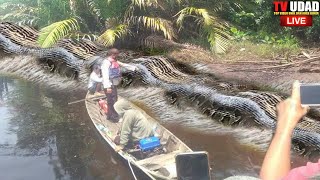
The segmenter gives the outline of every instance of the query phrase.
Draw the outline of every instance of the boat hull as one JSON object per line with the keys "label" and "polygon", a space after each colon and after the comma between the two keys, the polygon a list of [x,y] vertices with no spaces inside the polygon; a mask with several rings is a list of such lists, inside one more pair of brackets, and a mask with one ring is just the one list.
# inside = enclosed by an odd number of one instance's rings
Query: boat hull
{"label": "boat hull", "polygon": [[[128,153],[123,151],[115,152],[122,161],[128,165],[130,164],[133,169],[133,173],[142,179],[176,179],[175,155],[185,152],[191,152],[192,150],[168,130],[161,125],[155,120],[148,115],[142,110],[133,104],[127,101],[133,108],[142,112],[145,117],[149,120],[156,125],[156,128],[161,135],[161,139],[167,152],[163,154],[154,156],[141,160],[137,159]],[[105,113],[103,111],[99,106],[97,98],[91,98],[88,94],[85,101],[87,110],[90,117],[98,133],[100,138],[110,147],[114,150],[116,145],[113,140],[117,132],[120,128],[122,124],[112,122],[106,119]],[[119,100],[125,100],[121,97],[118,97]]]}

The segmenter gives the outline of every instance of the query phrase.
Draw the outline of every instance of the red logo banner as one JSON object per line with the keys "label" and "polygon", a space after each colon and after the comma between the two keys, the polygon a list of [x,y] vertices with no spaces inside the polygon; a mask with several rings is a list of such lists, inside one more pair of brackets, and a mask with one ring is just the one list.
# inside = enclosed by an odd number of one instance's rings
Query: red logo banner
{"label": "red logo banner", "polygon": [[290,15],[286,16],[280,16],[280,25],[283,26],[312,26],[312,16],[310,15],[304,15],[306,16],[300,15]]}

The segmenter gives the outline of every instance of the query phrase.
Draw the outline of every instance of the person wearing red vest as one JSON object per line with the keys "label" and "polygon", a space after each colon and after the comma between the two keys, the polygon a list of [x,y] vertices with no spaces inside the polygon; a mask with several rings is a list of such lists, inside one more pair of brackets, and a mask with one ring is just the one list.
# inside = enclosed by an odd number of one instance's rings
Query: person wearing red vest
{"label": "person wearing red vest", "polygon": [[117,100],[117,85],[119,85],[121,81],[121,71],[120,66],[125,68],[126,69],[133,71],[137,70],[137,67],[117,61],[117,58],[119,54],[118,50],[114,48],[113,48],[108,51],[108,56],[107,58],[103,60],[101,67],[103,82],[104,91],[106,95],[107,99],[108,110],[107,115],[107,119],[113,121],[117,122],[119,120],[119,116],[115,110],[114,108],[114,104]]}

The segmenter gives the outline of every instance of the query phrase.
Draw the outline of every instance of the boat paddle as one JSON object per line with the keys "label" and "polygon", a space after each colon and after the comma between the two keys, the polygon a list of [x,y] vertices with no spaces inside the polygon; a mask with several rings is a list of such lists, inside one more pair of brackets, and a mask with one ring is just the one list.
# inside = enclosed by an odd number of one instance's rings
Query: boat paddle
{"label": "boat paddle", "polygon": [[106,96],[104,95],[102,96],[98,96],[90,98],[85,98],[80,100],[69,102],[68,105],[74,104],[88,100],[94,100],[92,101],[97,100],[98,100],[102,98],[106,98]]}

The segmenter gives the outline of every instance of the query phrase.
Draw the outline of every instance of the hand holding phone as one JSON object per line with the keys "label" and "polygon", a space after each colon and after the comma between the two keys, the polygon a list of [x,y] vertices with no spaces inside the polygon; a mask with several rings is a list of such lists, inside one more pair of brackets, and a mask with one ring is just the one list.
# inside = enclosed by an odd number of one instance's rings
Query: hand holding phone
{"label": "hand holding phone", "polygon": [[294,129],[301,118],[307,113],[308,109],[308,107],[303,107],[301,104],[301,99],[300,84],[298,80],[293,83],[291,97],[287,98],[287,99],[282,101],[278,104],[277,105],[277,132],[286,133],[290,132],[291,133],[293,129]]}

